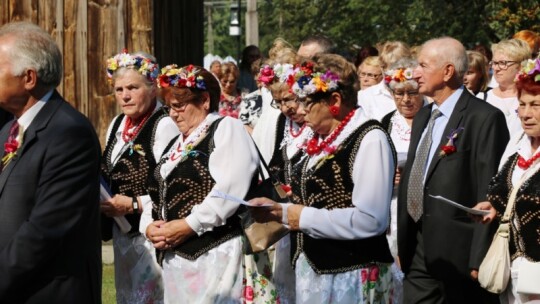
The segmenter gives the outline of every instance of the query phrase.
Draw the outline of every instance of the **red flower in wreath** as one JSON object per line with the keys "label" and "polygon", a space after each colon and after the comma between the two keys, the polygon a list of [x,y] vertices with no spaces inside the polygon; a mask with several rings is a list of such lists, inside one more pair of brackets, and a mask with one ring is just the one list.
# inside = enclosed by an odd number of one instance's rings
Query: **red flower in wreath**
{"label": "red flower in wreath", "polygon": [[448,137],[447,135],[448,141],[443,147],[442,147],[440,152],[439,153],[439,157],[443,157],[447,156],[456,152],[457,150],[455,146],[455,140],[457,139],[458,135],[458,134],[465,128],[461,127],[457,129],[452,131]]}

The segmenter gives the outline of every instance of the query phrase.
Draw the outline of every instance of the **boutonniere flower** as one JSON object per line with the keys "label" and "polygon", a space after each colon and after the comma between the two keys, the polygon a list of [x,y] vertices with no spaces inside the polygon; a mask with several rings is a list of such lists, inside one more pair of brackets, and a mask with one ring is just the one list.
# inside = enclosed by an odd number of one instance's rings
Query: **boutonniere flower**
{"label": "boutonniere flower", "polygon": [[2,163],[2,167],[5,168],[9,163],[9,162],[17,156],[17,152],[19,148],[22,144],[22,136],[21,138],[21,142],[20,142],[16,139],[15,138],[5,143],[4,144],[4,157],[1,159]]}
{"label": "boutonniere flower", "polygon": [[459,134],[459,133],[465,128],[461,127],[451,131],[449,135],[447,136],[448,140],[448,142],[442,147],[440,152],[439,153],[440,158],[447,156],[456,152],[455,141],[457,138]]}

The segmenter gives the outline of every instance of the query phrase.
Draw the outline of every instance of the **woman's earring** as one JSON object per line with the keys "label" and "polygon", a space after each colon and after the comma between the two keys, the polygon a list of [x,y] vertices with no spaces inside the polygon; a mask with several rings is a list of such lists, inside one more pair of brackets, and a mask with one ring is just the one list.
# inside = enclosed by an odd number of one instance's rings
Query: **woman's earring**
{"label": "woman's earring", "polygon": [[334,117],[338,116],[340,108],[338,107],[340,106],[333,105],[329,107],[330,112]]}

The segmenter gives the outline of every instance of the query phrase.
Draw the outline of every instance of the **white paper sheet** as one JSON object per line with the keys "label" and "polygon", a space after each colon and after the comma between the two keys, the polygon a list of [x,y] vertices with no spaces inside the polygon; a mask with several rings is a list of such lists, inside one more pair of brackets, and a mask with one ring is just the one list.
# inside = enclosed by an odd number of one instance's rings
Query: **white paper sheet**
{"label": "white paper sheet", "polygon": [[261,204],[263,205],[258,205],[252,204],[244,200],[225,193],[215,189],[211,191],[210,195],[213,197],[218,197],[227,200],[235,202],[239,204],[240,204],[252,207],[264,207],[270,206],[274,205],[271,203]]}
{"label": "white paper sheet", "polygon": [[479,215],[481,216],[489,214],[489,211],[485,210],[480,210],[469,208],[451,200],[441,196],[438,196],[428,195],[432,197],[448,204],[462,210],[474,215]]}
{"label": "white paper sheet", "polygon": [[[120,216],[116,217],[113,217],[114,221],[116,222],[120,229],[123,234],[127,233],[131,230],[131,226],[124,216]],[[111,196],[108,189],[101,182],[100,187],[100,201],[103,201],[111,199]]]}

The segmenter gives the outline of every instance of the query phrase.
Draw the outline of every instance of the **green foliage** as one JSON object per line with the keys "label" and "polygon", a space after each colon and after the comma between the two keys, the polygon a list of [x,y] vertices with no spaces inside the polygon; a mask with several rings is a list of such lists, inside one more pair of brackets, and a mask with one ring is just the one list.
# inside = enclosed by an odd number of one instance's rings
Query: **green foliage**
{"label": "green foliage", "polygon": [[[461,40],[468,48],[480,42],[486,45],[509,37],[519,30],[526,29],[540,31],[540,6],[537,0],[471,0],[467,1],[449,0],[387,0],[371,1],[349,0],[258,0],[260,48],[266,54],[275,38],[281,37],[297,47],[305,36],[316,34],[324,34],[332,38],[343,53],[349,52],[353,54],[357,51],[353,46],[373,45],[389,40],[400,40],[412,45],[417,45],[431,38],[443,36],[451,36]],[[213,18],[216,55],[224,56],[236,54],[236,37],[228,36],[229,8],[227,6],[221,9],[214,9]],[[242,20],[242,33],[246,30]],[[243,49],[245,38],[241,38]]]}

